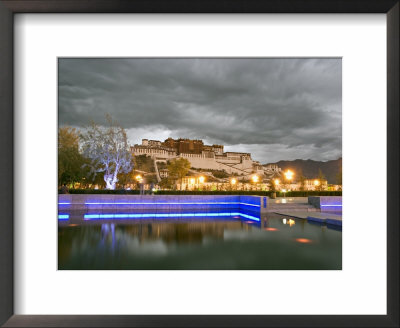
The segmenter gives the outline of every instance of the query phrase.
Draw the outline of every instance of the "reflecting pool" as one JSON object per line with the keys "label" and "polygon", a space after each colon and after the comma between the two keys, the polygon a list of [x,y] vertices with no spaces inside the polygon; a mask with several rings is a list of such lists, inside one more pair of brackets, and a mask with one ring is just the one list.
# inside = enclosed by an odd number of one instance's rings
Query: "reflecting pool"
{"label": "reflecting pool", "polygon": [[214,270],[239,270],[243,269],[254,270],[340,270],[342,266],[342,235],[341,228],[308,222],[304,220],[268,213],[261,216],[255,212],[232,212],[226,211],[217,214],[212,212],[194,213],[173,213],[181,216],[161,216],[149,215],[154,213],[86,213],[80,212],[60,213],[58,227],[58,268],[62,270],[96,269],[107,270],[173,270],[177,269]]}

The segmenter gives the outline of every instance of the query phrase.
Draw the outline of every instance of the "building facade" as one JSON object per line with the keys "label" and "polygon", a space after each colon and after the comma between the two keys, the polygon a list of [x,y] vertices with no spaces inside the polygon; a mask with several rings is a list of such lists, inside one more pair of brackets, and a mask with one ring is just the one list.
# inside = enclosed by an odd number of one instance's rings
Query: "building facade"
{"label": "building facade", "polygon": [[254,173],[263,174],[264,170],[263,166],[257,161],[252,160],[250,153],[236,152],[224,152],[224,147],[221,145],[204,145],[203,140],[177,139],[168,138],[164,142],[153,140],[143,139],[141,145],[137,144],[130,148],[134,156],[144,155],[151,156],[154,160],[171,160],[177,158],[185,158],[191,163],[191,167],[198,169],[224,170],[229,174],[248,175]]}
{"label": "building facade", "polygon": [[282,183],[276,186],[277,191],[284,191],[282,190],[291,191],[321,191],[328,190],[328,185],[327,180],[311,179],[305,179],[303,185],[299,181],[295,183],[286,184],[282,184]]}

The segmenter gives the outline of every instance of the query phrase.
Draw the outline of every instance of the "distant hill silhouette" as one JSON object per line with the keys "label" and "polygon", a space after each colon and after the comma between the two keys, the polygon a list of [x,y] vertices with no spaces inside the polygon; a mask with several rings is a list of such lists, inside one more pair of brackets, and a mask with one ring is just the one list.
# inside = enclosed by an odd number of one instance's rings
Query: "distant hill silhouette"
{"label": "distant hill silhouette", "polygon": [[263,165],[276,164],[283,170],[291,169],[295,173],[295,177],[299,177],[301,171],[305,178],[311,179],[313,178],[317,178],[319,173],[319,168],[327,179],[329,184],[337,184],[337,176],[340,171],[341,173],[342,162],[342,158],[338,158],[340,159],[327,161],[326,162],[310,160],[304,160],[298,159],[291,161],[281,161],[274,163],[268,163]]}

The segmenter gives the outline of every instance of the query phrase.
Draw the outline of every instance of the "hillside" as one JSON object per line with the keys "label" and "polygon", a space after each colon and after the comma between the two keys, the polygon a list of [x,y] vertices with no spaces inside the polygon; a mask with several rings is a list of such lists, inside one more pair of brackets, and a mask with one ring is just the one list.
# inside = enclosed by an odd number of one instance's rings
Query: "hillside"
{"label": "hillside", "polygon": [[285,171],[288,169],[292,170],[295,174],[295,177],[299,177],[301,172],[307,178],[314,178],[318,177],[319,168],[327,179],[329,184],[338,184],[337,176],[340,171],[341,173],[342,162],[342,158],[338,158],[340,159],[327,161],[326,162],[310,160],[301,160],[299,159],[291,161],[281,161],[274,163],[268,163],[263,165],[276,164]]}

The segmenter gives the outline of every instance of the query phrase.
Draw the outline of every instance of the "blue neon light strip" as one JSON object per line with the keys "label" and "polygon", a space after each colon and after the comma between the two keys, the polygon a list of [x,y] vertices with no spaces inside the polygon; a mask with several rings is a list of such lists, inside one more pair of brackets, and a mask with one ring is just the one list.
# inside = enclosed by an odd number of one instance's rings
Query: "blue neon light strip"
{"label": "blue neon light strip", "polygon": [[60,202],[57,204],[62,205],[69,205],[72,203],[66,202]]}
{"label": "blue neon light strip", "polygon": [[249,206],[260,207],[260,205],[246,203],[236,202],[222,202],[202,203],[160,203],[154,202],[150,203],[138,202],[140,203],[126,202],[113,202],[115,203],[109,202],[86,202],[85,205],[228,205],[232,204],[239,205],[244,205]]}
{"label": "blue neon light strip", "polygon": [[67,214],[59,214],[58,217],[59,220],[69,220],[69,215]]}
{"label": "blue neon light strip", "polygon": [[253,220],[258,221],[260,221],[260,219],[256,217],[245,214],[239,213],[240,216]]}
{"label": "blue neon light strip", "polygon": [[257,221],[260,221],[260,219],[256,217],[236,212],[234,213],[224,213],[219,213],[154,213],[136,214],[132,213],[122,214],[84,214],[84,220],[91,220],[112,219],[116,219],[139,218],[159,218],[176,217],[174,218],[183,217],[223,217],[240,216]]}
{"label": "blue neon light strip", "polygon": [[256,207],[260,207],[260,205],[245,203],[238,203],[241,205],[252,206]]}
{"label": "blue neon light strip", "polygon": [[322,204],[319,206],[324,207],[342,207],[342,204]]}

